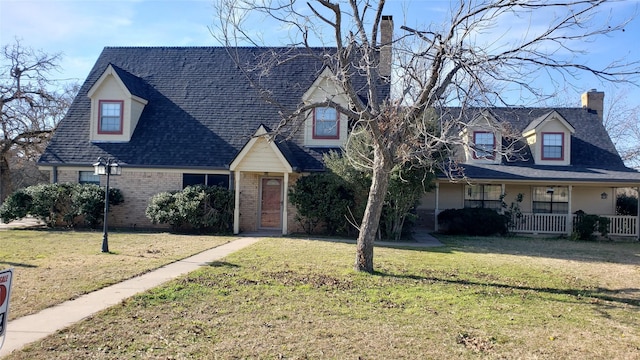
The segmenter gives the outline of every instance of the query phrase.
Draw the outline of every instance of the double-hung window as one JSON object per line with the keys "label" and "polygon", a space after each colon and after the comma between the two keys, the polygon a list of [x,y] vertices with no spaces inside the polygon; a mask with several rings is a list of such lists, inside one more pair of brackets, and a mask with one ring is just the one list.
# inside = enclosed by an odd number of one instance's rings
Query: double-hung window
{"label": "double-hung window", "polygon": [[469,208],[488,208],[496,210],[501,210],[501,203],[502,185],[490,185],[486,184],[484,185],[466,185],[465,188],[464,207]]}
{"label": "double-hung window", "polygon": [[101,100],[99,103],[99,124],[98,133],[105,134],[122,134],[123,118],[123,101],[119,100]]}
{"label": "double-hung window", "polygon": [[495,155],[495,138],[493,133],[489,132],[484,132],[478,131],[473,133],[474,141],[474,151],[473,156],[477,159],[494,159]]}
{"label": "double-hung window", "polygon": [[335,108],[327,107],[319,107],[314,109],[313,139],[339,139],[339,114]]}
{"label": "double-hung window", "polygon": [[542,133],[542,160],[563,160],[564,156],[564,135],[561,133]]}

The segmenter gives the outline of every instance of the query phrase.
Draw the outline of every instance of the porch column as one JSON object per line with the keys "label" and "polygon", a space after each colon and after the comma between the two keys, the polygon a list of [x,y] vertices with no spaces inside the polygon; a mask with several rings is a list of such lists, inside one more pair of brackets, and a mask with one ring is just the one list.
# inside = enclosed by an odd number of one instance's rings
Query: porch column
{"label": "porch column", "polygon": [[636,217],[636,235],[638,238],[639,241],[640,239],[640,187],[637,187],[636,190],[636,195],[639,200],[638,201],[638,211]]}
{"label": "porch column", "polygon": [[235,196],[234,203],[235,201],[234,208],[234,222],[233,233],[238,235],[239,231],[240,203],[240,177],[241,171],[234,171],[234,180]]}
{"label": "porch column", "polygon": [[571,238],[571,237],[573,230],[573,226],[572,205],[572,185],[568,185],[568,206],[567,225],[567,229],[566,229],[568,237]]}
{"label": "porch column", "polygon": [[435,187],[435,203],[434,216],[435,220],[434,225],[434,230],[436,233],[439,229],[438,223],[439,203],[439,182],[436,182]]}
{"label": "porch column", "polygon": [[285,172],[284,175],[283,196],[282,227],[282,234],[287,236],[288,232],[288,197],[289,177],[289,173]]}

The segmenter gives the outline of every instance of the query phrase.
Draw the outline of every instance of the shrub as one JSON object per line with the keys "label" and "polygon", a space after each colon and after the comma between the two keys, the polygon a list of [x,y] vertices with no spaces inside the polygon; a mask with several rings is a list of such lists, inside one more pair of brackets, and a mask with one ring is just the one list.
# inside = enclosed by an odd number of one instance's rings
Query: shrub
{"label": "shrub", "polygon": [[587,214],[580,210],[576,212],[577,217],[576,222],[574,225],[574,229],[573,238],[580,240],[593,240],[596,238],[595,233],[597,230],[603,237],[607,237],[608,233],[608,229],[610,222],[610,218],[602,217],[597,215]]}
{"label": "shrub", "polygon": [[[104,189],[95,184],[76,184],[73,189],[71,198],[72,206],[74,216],[82,216],[84,224],[92,228],[96,228],[102,222],[104,214]],[[109,188],[109,206],[121,204],[124,200],[120,189]]]}
{"label": "shrub", "polygon": [[300,178],[291,189],[289,193],[290,202],[298,209],[297,219],[302,225],[305,231],[311,235],[319,224],[325,225],[327,232],[331,235],[339,233],[347,233],[349,226],[346,215],[349,208],[353,207],[354,203],[354,195],[353,191],[346,182],[336,175],[332,173],[316,173]]}
{"label": "shrub", "polygon": [[638,198],[635,196],[630,196],[623,193],[618,196],[616,200],[616,213],[619,215],[623,215],[638,216]]}
{"label": "shrub", "polygon": [[[435,177],[433,173],[424,167],[416,166],[410,162],[395,165],[392,171],[389,184],[382,211],[378,236],[390,240],[399,240],[403,234],[408,233],[415,219],[415,208],[424,193],[434,187],[433,181]],[[346,157],[333,151],[324,156],[324,161],[328,169],[346,182],[354,195],[354,202],[345,216],[349,215],[350,221],[356,224],[362,219],[367,202],[369,190],[371,183],[371,169],[355,164]],[[371,157],[369,142],[361,136],[356,136],[351,139],[347,150],[364,157]]]}
{"label": "shrub", "polygon": [[27,216],[32,202],[32,197],[28,193],[23,190],[18,190],[6,198],[4,202],[0,208],[0,217],[4,223],[9,223],[9,222],[23,218]]}
{"label": "shrub", "polygon": [[183,225],[183,221],[177,208],[174,196],[176,192],[163,192],[157,194],[152,197],[145,211],[146,216],[153,224],[168,224],[174,229],[178,229]]}
{"label": "shrub", "polygon": [[440,231],[446,234],[456,235],[487,236],[497,234],[507,234],[507,224],[508,220],[502,215],[491,209],[479,208],[465,208],[463,209],[451,209],[445,210],[438,215],[438,222]]}
{"label": "shrub", "polygon": [[230,190],[216,186],[211,187],[203,185],[187,186],[180,192],[167,192],[156,194],[150,201],[145,212],[147,217],[154,223],[168,224],[175,230],[189,230],[208,231],[220,233],[230,232],[233,218],[234,195]]}
{"label": "shrub", "polygon": [[[94,227],[100,223],[103,216],[104,204],[104,190],[96,184],[41,184],[28,187],[10,195],[0,209],[0,215],[5,223],[31,215],[46,223],[50,227],[54,227],[60,224],[64,224],[69,227],[74,227],[78,225],[78,219],[84,219],[84,224]],[[118,189],[110,188],[110,205],[118,205],[124,201],[122,194]]]}

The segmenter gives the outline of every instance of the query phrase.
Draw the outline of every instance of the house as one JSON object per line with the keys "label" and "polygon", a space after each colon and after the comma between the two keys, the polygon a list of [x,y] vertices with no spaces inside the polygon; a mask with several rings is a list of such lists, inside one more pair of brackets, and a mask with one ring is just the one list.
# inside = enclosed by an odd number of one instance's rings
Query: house
{"label": "house", "polygon": [[611,218],[610,235],[639,237],[638,216],[620,216],[616,214],[616,195],[619,189],[633,188],[637,191],[640,184],[640,173],[625,166],[614,146],[603,124],[604,93],[594,90],[582,94],[582,108],[491,108],[466,110],[465,114],[453,114],[464,119],[465,126],[459,130],[461,144],[454,155],[463,176],[457,180],[442,175],[437,178],[435,192],[425,194],[417,211],[428,226],[437,229],[437,214],[445,209],[471,207],[500,208],[503,200],[506,205],[517,204],[516,197],[522,194],[522,202],[518,204],[523,215],[515,227],[515,232],[542,234],[571,234],[577,210]]}
{"label": "house", "polygon": [[[323,48],[107,47],[102,52],[38,163],[41,169],[50,171],[52,182],[104,183],[105,179],[93,174],[93,165],[99,157],[116,160],[123,173],[111,179],[111,185],[122,190],[126,203],[111,210],[109,224],[121,227],[153,227],[144,214],[150,198],[159,192],[179,190],[193,184],[221,185],[235,191],[234,233],[270,229],[286,234],[300,230],[295,221],[295,209],[288,201],[288,189],[303,175],[324,170],[322,155],[333,149],[340,149],[346,142],[350,120],[329,106],[307,111],[299,128],[286,138],[274,138],[269,132],[280,124],[282,108],[295,109],[301,104],[330,100],[348,107],[348,101],[339,84],[334,82],[330,54],[336,50]],[[466,124],[457,134],[464,141],[454,154],[466,177],[458,182],[440,175],[435,191],[425,195],[418,209],[423,222],[437,229],[436,215],[445,208],[480,207],[498,208],[503,194],[507,205],[519,194],[524,196],[520,206],[525,216],[516,231],[559,234],[572,232],[573,213],[579,210],[613,219],[611,233],[632,236],[639,235],[637,217],[615,216],[616,188],[640,187],[640,174],[624,166],[603,125],[603,92],[591,91],[583,95],[583,108],[497,108],[475,109],[465,112]],[[380,70],[387,79],[391,76],[391,47],[383,45],[380,50]],[[391,17],[383,17],[381,38],[389,40],[393,26]],[[389,96],[390,85],[385,81],[378,86],[381,98]],[[516,139],[515,155],[502,150],[511,139]],[[285,54],[287,61],[273,62],[273,54]],[[366,85],[356,85],[365,93]]]}
{"label": "house", "polygon": [[[122,175],[110,177],[110,186],[122,190],[125,203],[109,211],[109,224],[121,227],[154,227],[144,214],[151,197],[159,192],[180,190],[194,184],[221,185],[235,191],[234,233],[270,229],[288,233],[299,231],[295,218],[295,209],[288,201],[288,190],[302,175],[323,170],[322,156],[330,150],[342,148],[346,140],[349,122],[346,116],[329,107],[316,108],[307,112],[301,126],[290,138],[275,139],[268,133],[281,122],[283,108],[296,109],[299,104],[329,100],[347,107],[347,96],[334,80],[329,56],[335,49],[316,48],[132,47],[107,47],[102,52],[38,163],[41,169],[50,171],[52,182],[93,183],[105,185],[105,179],[95,175],[92,164],[100,157],[115,160],[122,170]],[[379,85],[381,96],[389,96],[389,84],[385,81]],[[271,63],[274,54],[281,54],[286,61]]]}

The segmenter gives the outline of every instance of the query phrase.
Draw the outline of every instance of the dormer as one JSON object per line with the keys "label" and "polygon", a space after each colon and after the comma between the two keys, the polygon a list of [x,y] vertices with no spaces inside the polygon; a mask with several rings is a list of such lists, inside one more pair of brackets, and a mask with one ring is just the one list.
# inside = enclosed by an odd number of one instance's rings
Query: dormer
{"label": "dormer", "polygon": [[463,144],[465,155],[466,163],[500,164],[501,160],[501,152],[502,136],[501,127],[493,116],[487,111],[483,111],[471,120],[460,134]]}
{"label": "dormer", "polygon": [[[348,128],[348,117],[333,107],[327,106],[325,107],[317,107],[307,112],[304,128],[304,145],[310,147],[341,147],[346,143]],[[348,107],[348,99],[341,86],[335,81],[333,73],[326,67],[303,96],[302,100],[305,105],[315,104],[330,101],[346,108]]]}
{"label": "dormer", "polygon": [[144,108],[148,101],[142,97],[141,90],[144,86],[143,80],[113,65],[109,64],[104,72],[90,89],[87,95],[91,100],[90,137],[91,142],[129,142]]}
{"label": "dormer", "polygon": [[571,143],[571,135],[575,133],[575,128],[568,122],[556,111],[552,111],[532,121],[524,130],[522,135],[529,146],[536,164],[541,165],[570,165]]}

